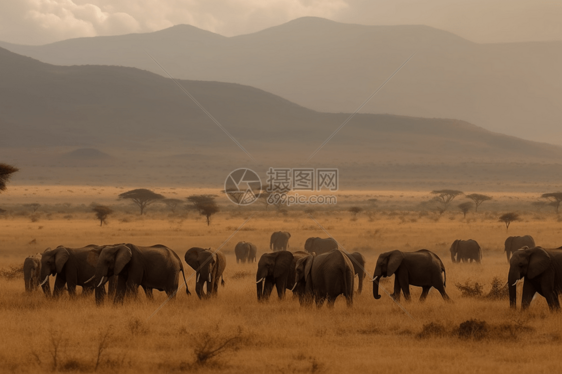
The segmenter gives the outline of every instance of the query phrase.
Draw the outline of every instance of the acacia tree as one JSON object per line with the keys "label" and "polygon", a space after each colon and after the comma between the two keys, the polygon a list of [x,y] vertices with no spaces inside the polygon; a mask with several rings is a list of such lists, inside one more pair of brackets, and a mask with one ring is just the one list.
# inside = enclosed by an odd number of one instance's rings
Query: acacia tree
{"label": "acacia tree", "polygon": [[541,198],[543,198],[551,200],[552,205],[555,207],[557,215],[559,213],[559,209],[560,205],[562,202],[562,192],[555,192],[553,193],[546,193],[541,195]]}
{"label": "acacia tree", "polygon": [[207,221],[208,227],[210,224],[211,217],[218,212],[219,212],[219,208],[215,200],[216,195],[192,195],[187,198],[188,202],[191,203],[193,208],[198,211],[200,215],[205,216]]}
{"label": "acacia tree", "polygon": [[510,224],[515,221],[519,221],[520,219],[519,215],[517,213],[509,212],[511,213],[506,213],[500,216],[499,221],[505,223],[506,227],[506,231],[508,231]]}
{"label": "acacia tree", "polygon": [[123,193],[118,196],[118,200],[130,200],[137,205],[140,209],[140,215],[145,214],[145,209],[150,205],[154,203],[166,199],[163,195],[159,194],[147,189],[135,189]]}
{"label": "acacia tree", "polygon": [[106,221],[108,217],[113,211],[112,209],[106,206],[100,205],[95,205],[92,210],[96,215],[97,219],[100,220],[100,226],[101,226],[108,223]]}
{"label": "acacia tree", "polygon": [[161,201],[175,214],[177,210],[183,202],[183,200],[174,198],[167,198]]}
{"label": "acacia tree", "polygon": [[460,204],[459,203],[458,208],[462,211],[463,215],[463,218],[466,218],[467,213],[472,209],[474,204],[471,202],[465,202]]}
{"label": "acacia tree", "polygon": [[1,163],[0,164],[0,191],[2,191],[6,190],[6,185],[10,179],[13,173],[14,173],[20,170],[19,169],[13,166],[7,164]]}
{"label": "acacia tree", "polygon": [[475,208],[475,212],[478,212],[479,205],[480,206],[483,202],[488,201],[494,199],[490,196],[481,194],[474,193],[469,195],[465,197],[473,201]]}
{"label": "acacia tree", "polygon": [[464,194],[462,191],[456,190],[445,189],[443,190],[435,190],[431,191],[431,194],[438,195],[434,198],[441,203],[443,207],[443,212],[446,211],[451,202],[458,196]]}

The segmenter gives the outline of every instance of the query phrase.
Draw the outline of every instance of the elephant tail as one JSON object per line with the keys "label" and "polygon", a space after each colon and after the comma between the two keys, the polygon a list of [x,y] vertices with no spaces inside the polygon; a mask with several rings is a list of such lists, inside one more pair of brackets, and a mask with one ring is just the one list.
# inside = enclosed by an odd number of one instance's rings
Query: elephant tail
{"label": "elephant tail", "polygon": [[187,282],[185,276],[185,272],[184,274],[183,266],[181,270],[184,281],[185,286],[187,295],[191,295],[191,294],[188,288]]}

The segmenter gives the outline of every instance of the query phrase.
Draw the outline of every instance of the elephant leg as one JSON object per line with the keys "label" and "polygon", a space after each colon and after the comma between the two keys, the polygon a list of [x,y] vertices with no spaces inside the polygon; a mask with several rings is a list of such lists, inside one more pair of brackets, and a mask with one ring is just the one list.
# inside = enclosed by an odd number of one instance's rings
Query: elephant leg
{"label": "elephant leg", "polygon": [[101,287],[96,287],[94,291],[95,295],[96,306],[97,305],[101,305],[104,303],[104,299],[106,294],[105,286]]}
{"label": "elephant leg", "polygon": [[[87,297],[93,293],[94,293],[94,288],[85,286],[82,286],[82,291],[81,296],[83,297]],[[105,285],[104,287],[99,287],[105,289]]]}
{"label": "elephant leg", "polygon": [[77,297],[76,296],[76,284],[71,284],[67,283],[68,292],[71,298]]}
{"label": "elephant leg", "polygon": [[56,298],[60,296],[64,291],[64,287],[66,282],[64,278],[57,275],[54,286],[53,296]]}
{"label": "elephant leg", "polygon": [[391,296],[394,300],[398,302],[400,301],[401,293],[400,283],[399,282],[398,277],[399,276],[395,275],[394,284],[394,292]]}
{"label": "elephant leg", "polygon": [[398,278],[398,282],[401,289],[404,295],[406,301],[410,301],[411,300],[410,295],[409,282],[408,275],[406,271],[403,271],[399,273],[401,274],[397,274]]}
{"label": "elephant leg", "polygon": [[524,310],[528,308],[533,298],[537,291],[535,287],[531,282],[526,279],[525,279],[523,287],[522,302],[522,310]]}
{"label": "elephant leg", "polygon": [[438,278],[433,286],[434,288],[438,290],[442,297],[445,301],[450,301],[450,298],[446,292],[444,286],[442,282],[441,275],[440,275],[436,278]]}
{"label": "elephant leg", "polygon": [[154,289],[143,286],[142,287],[143,289],[147,298],[147,299],[152,300],[154,299],[153,294],[153,290]]}
{"label": "elephant leg", "polygon": [[127,285],[126,280],[123,276],[118,276],[116,289],[115,290],[114,304],[122,304],[124,300],[125,296],[127,292]]}
{"label": "elephant leg", "polygon": [[327,300],[327,307],[331,309],[334,308],[335,302],[337,297],[329,296],[328,296],[326,300]]}
{"label": "elephant leg", "polygon": [[426,298],[431,288],[431,286],[423,286],[423,290],[419,300],[421,302],[425,301]]}
{"label": "elephant leg", "polygon": [[316,306],[317,308],[321,308],[323,305],[327,297],[323,296],[316,295],[315,298]]}

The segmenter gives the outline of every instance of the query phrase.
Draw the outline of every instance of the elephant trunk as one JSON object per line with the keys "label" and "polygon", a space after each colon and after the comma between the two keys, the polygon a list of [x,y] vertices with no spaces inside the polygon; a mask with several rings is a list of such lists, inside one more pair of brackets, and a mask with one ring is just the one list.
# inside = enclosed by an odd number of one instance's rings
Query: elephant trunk
{"label": "elephant trunk", "polygon": [[510,269],[508,277],[509,298],[510,302],[510,307],[514,309],[516,308],[516,286],[520,279],[521,279],[521,275],[517,269]]}
{"label": "elephant trunk", "polygon": [[379,293],[379,287],[380,273],[381,273],[379,269],[376,269],[374,275],[372,282],[373,280],[373,295],[376,300],[380,299],[381,297],[381,295]]}
{"label": "elephant trunk", "polygon": [[451,252],[451,259],[454,264],[456,261],[455,257],[455,253]]}

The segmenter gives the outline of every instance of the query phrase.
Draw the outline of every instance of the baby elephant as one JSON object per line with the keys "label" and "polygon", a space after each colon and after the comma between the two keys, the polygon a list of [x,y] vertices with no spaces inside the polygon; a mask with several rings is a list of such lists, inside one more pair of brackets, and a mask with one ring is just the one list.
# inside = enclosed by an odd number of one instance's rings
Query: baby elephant
{"label": "baby elephant", "polygon": [[[24,270],[25,291],[30,292],[37,290],[41,282],[40,275],[41,277],[41,259],[42,255],[38,252],[37,254],[29,256],[24,260],[23,270]],[[50,296],[50,287],[49,282],[45,282],[42,287],[45,295]]]}
{"label": "baby elephant", "polygon": [[400,301],[400,291],[402,291],[407,301],[410,300],[409,284],[424,288],[419,301],[425,300],[431,287],[436,288],[440,293],[445,301],[451,300],[445,291],[446,281],[446,275],[445,268],[440,258],[432,252],[424,249],[414,252],[402,252],[398,250],[383,253],[378,257],[373,279],[373,295],[375,299],[380,299],[379,288],[379,281],[380,277],[388,277],[394,274],[395,275],[393,299],[397,301]]}

